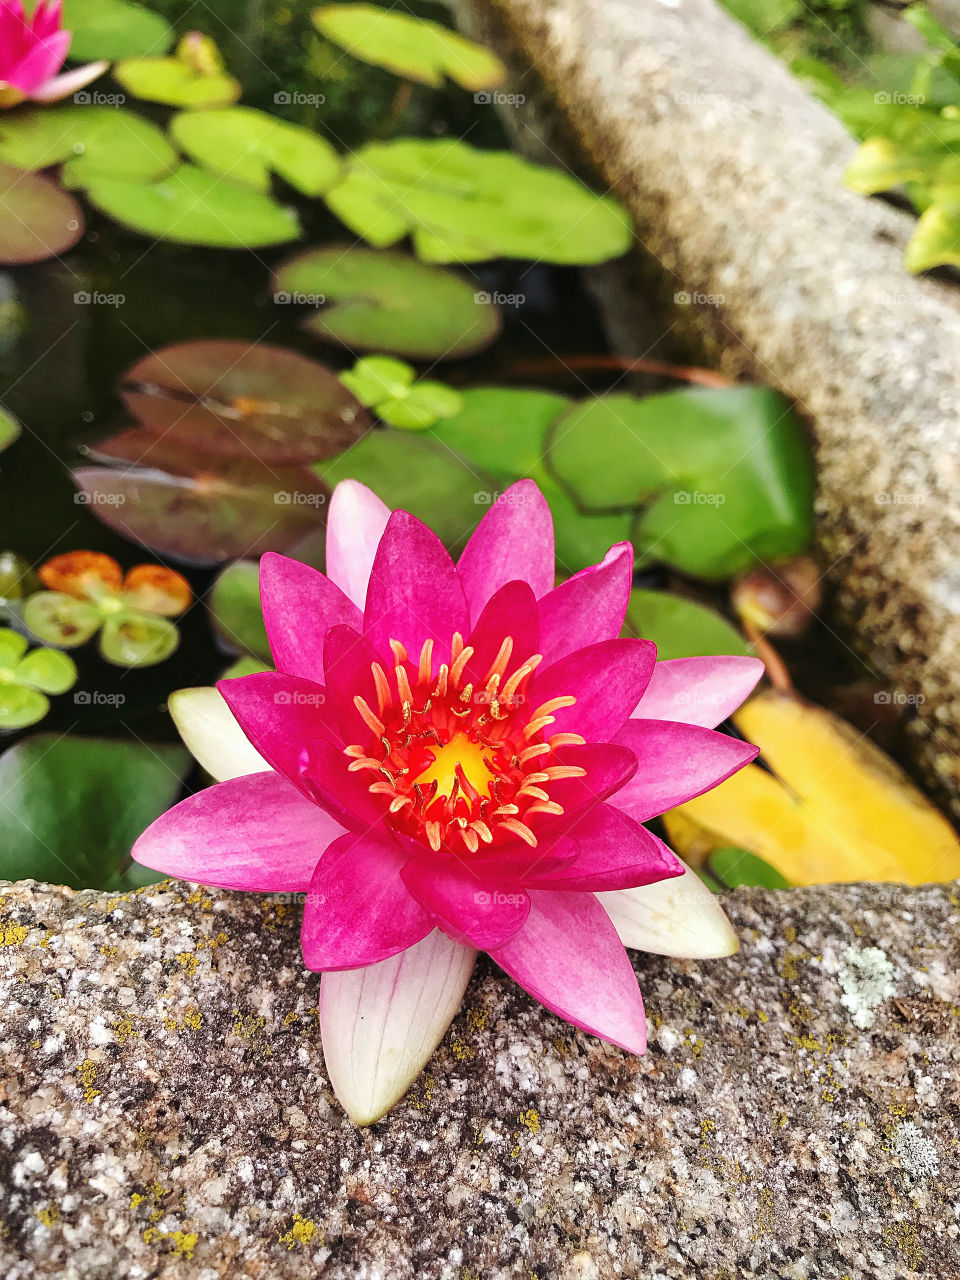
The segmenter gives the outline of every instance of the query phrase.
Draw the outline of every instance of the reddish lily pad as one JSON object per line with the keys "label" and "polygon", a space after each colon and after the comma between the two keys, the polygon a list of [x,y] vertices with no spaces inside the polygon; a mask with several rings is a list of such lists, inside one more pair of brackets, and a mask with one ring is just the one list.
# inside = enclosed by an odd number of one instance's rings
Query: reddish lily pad
{"label": "reddish lily pad", "polygon": [[44,261],[65,252],[76,244],[85,229],[82,212],[76,201],[47,177],[0,164],[0,265],[16,265]]}
{"label": "reddish lily pad", "polygon": [[189,564],[208,566],[244,556],[257,556],[269,550],[283,551],[322,523],[328,488],[306,468],[268,469],[234,460],[213,472],[183,475],[137,466],[120,469],[89,467],[77,469],[72,476],[91,509],[111,530],[158,553]]}
{"label": "reddish lily pad", "polygon": [[[353,445],[372,424],[368,413],[330,370],[314,360],[276,346],[224,340],[183,343],[155,351],[129,369],[123,379],[123,398],[129,410],[152,435],[195,452],[245,460],[256,459],[269,466],[315,461],[335,454]],[[153,462],[170,470],[167,462]]]}
{"label": "reddish lily pad", "polygon": [[83,599],[95,599],[114,594],[122,588],[123,574],[120,564],[110,556],[103,553],[82,550],[60,554],[43,564],[38,571],[39,579],[49,591],[64,593]]}

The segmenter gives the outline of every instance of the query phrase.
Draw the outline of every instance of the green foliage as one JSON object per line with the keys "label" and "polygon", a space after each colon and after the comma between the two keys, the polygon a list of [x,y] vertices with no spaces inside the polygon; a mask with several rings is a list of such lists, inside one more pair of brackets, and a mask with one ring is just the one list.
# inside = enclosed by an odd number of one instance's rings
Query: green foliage
{"label": "green foliage", "polygon": [[20,109],[0,116],[0,161],[27,170],[38,170],[62,163],[61,175],[65,187],[82,188],[97,178],[126,179],[132,181],[149,181],[165,174],[176,165],[176,153],[158,127],[136,113],[109,106],[68,104],[59,106]]}
{"label": "green foliage", "polygon": [[501,83],[505,74],[504,66],[495,55],[438,23],[368,4],[352,3],[324,6],[314,11],[313,20],[318,30],[328,39],[341,46],[356,58],[385,68],[399,75],[437,88],[446,75],[468,90],[490,89]]}
{"label": "green foliage", "polygon": [[138,98],[171,106],[196,109],[223,106],[235,102],[241,94],[241,83],[225,71],[219,52],[213,41],[196,33],[191,33],[180,42],[172,57],[141,57],[122,61],[113,68],[114,77],[126,91]]}
{"label": "green foliage", "polygon": [[11,445],[19,438],[22,428],[16,418],[0,405],[0,453]]}
{"label": "green foliage", "polygon": [[331,145],[309,129],[280,120],[264,112],[245,107],[232,107],[227,109],[183,112],[174,117],[170,126],[171,136],[184,153],[200,166],[229,175],[234,181],[243,181],[262,191],[269,191],[271,173],[275,173],[304,195],[317,196],[336,180],[340,169],[339,157]]}
{"label": "green foliage", "polygon": [[626,622],[628,633],[656,642],[660,660],[700,656],[748,654],[752,651],[742,636],[732,624],[712,609],[672,593],[635,587],[631,593]]}
{"label": "green foliage", "polygon": [[456,390],[439,382],[425,379],[417,381],[415,370],[403,362],[387,357],[372,356],[360,359],[352,370],[341,375],[341,380],[364,405],[373,409],[381,420],[390,426],[408,430],[424,430],[443,418],[455,417],[463,408],[463,397]]}
{"label": "green foliage", "polygon": [[68,656],[55,650],[40,648],[28,652],[28,642],[21,634],[7,628],[0,628],[0,732],[10,732],[31,726],[44,718],[50,708],[49,695],[62,694],[71,688],[77,679],[77,668]]}
{"label": "green foliage", "polygon": [[750,852],[734,846],[726,846],[715,850],[710,856],[706,865],[723,890],[744,886],[755,886],[770,889],[789,889],[790,883],[769,862]]}
{"label": "green foliage", "polygon": [[209,598],[209,605],[213,626],[218,639],[228,651],[254,656],[268,662],[272,660],[261,611],[259,587],[259,565],[255,561],[237,560],[222,570],[213,585]]}
{"label": "green foliage", "polygon": [[174,41],[172,29],[164,18],[142,5],[124,0],[63,0],[63,25],[73,33],[68,56],[74,61],[102,60],[113,61],[119,59],[164,54]]}

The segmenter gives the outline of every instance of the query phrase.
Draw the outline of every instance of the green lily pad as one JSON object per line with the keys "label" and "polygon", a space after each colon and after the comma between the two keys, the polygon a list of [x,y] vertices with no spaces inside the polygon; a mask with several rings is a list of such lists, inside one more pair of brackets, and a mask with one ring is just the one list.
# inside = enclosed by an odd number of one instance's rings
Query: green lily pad
{"label": "green lily pad", "polygon": [[631,593],[626,622],[627,633],[654,641],[657,645],[659,659],[723,655],[749,655],[752,650],[740,632],[729,622],[713,610],[680,596],[671,593],[635,587]]}
{"label": "green lily pad", "polygon": [[283,551],[323,524],[323,512],[328,493],[309,468],[269,469],[234,461],[198,475],[181,475],[137,466],[80,468],[73,473],[74,481],[87,499],[90,511],[115,532],[157,553],[189,564],[211,566],[246,556],[255,557],[269,550]]}
{"label": "green lily pad", "polygon": [[357,3],[324,6],[314,11],[313,22],[321,34],[361,60],[387,69],[400,76],[435,87],[442,85],[444,74],[469,90],[493,88],[501,83],[505,75],[503,64],[493,53],[437,23],[373,5]]}
{"label": "green lily pad", "polygon": [[223,340],[189,342],[158,349],[129,368],[121,379],[123,403],[162,446],[163,453],[146,458],[148,440],[135,458],[167,470],[173,449],[246,461],[256,459],[268,466],[314,461],[351,446],[371,425],[370,417],[331,369],[299,353],[265,344]]}
{"label": "green lily pad", "polygon": [[223,176],[186,164],[159,180],[151,183],[104,178],[89,182],[86,192],[92,204],[109,217],[139,233],[177,243],[227,248],[256,248],[289,242],[298,238],[301,230],[296,214],[247,184],[234,182]]}
{"label": "green lily pad", "polygon": [[104,659],[114,665],[127,668],[141,668],[155,665],[168,659],[180,645],[180,633],[175,624],[164,617],[130,610],[107,617],[100,634],[99,647]]}
{"label": "green lily pad", "polygon": [[[77,202],[47,177],[0,163],[0,265],[17,265],[43,261],[63,253],[77,243],[84,230],[83,214]],[[4,411],[0,410],[0,449],[12,442],[18,432],[17,423]]]}
{"label": "green lily pad", "polygon": [[54,649],[38,648],[26,655],[17,666],[15,674],[18,682],[44,694],[59,695],[71,689],[77,680],[77,670],[74,662],[67,654]]}
{"label": "green lily pad", "polygon": [[0,604],[8,604],[19,601],[38,589],[39,582],[29,561],[16,553],[8,550],[2,550],[0,554]]}
{"label": "green lily pad", "polygon": [[304,327],[317,336],[341,343],[353,350],[376,350],[425,359],[451,359],[473,354],[492,343],[500,331],[500,315],[496,306],[477,304],[474,287],[452,271],[426,265],[401,252],[379,252],[361,247],[335,246],[304,253],[282,264],[274,276],[275,301],[296,302],[299,298],[320,299],[329,304],[309,316]]}
{"label": "green lily pad", "polygon": [[75,648],[87,642],[99,629],[103,620],[102,614],[96,605],[61,592],[40,591],[27,598],[23,611],[24,622],[34,636],[42,642],[62,648]]}
{"label": "green lily pad", "polygon": [[415,369],[403,362],[386,357],[371,356],[360,359],[353,369],[340,375],[341,382],[353,392],[361,403],[375,410],[379,418],[390,426],[410,430],[425,430],[440,419],[456,416],[463,409],[463,397],[458,391],[442,383],[430,380],[416,381]]}
{"label": "green lily pad", "polygon": [[304,195],[319,196],[338,178],[341,164],[339,155],[327,141],[311,130],[248,107],[180,113],[171,121],[170,132],[177,145],[196,163],[208,169],[227,174],[235,181],[243,181],[262,191],[269,191],[271,173],[275,173]]}
{"label": "green lily pad", "polygon": [[164,18],[141,5],[124,0],[63,0],[63,26],[73,33],[69,53],[71,60],[83,62],[94,60],[114,61],[118,59],[166,53],[173,41],[173,31]]}
{"label": "green lily pad", "polygon": [[238,560],[224,569],[214,583],[209,596],[209,606],[214,629],[219,640],[228,651],[253,655],[268,662],[273,661],[261,611],[259,581],[259,564],[250,560]]}
{"label": "green lily pad", "polygon": [[742,886],[755,886],[771,889],[789,889],[791,884],[770,863],[754,854],[737,847],[729,846],[715,850],[708,859],[708,868],[726,889]]}
{"label": "green lily pad", "polygon": [[633,239],[629,216],[614,198],[596,195],[565,172],[530,163],[508,151],[479,151],[458,140],[400,139],[392,142],[372,143],[346,159],[343,179],[324,197],[332,211],[356,233],[376,247],[390,246],[411,233],[418,256],[430,263],[475,262],[500,257],[531,259],[562,264],[595,264],[624,254]]}
{"label": "green lily pad", "polygon": [[75,888],[101,888],[126,871],[131,847],[138,835],[176,800],[183,779],[192,761],[183,747],[164,744],[35,734],[13,746],[0,757],[0,792],[5,800],[0,809],[0,876],[11,879],[34,878]]}
{"label": "green lily pad", "polygon": [[29,647],[26,638],[14,630],[5,627],[0,629],[0,670],[9,670],[17,666]]}
{"label": "green lily pad", "polygon": [[7,448],[17,440],[21,433],[22,428],[17,419],[0,405],[0,453]]}
{"label": "green lily pad", "polygon": [[0,732],[17,731],[35,724],[47,714],[50,705],[46,694],[62,694],[73,685],[78,677],[76,667],[68,656],[55,650],[37,649],[27,654],[28,642],[22,635],[8,628],[0,628]]}
{"label": "green lily pad", "polygon": [[552,426],[546,465],[584,512],[635,510],[636,547],[641,555],[671,564],[683,572],[712,580],[726,579],[759,559],[772,560],[801,552],[812,533],[813,469],[804,429],[786,401],[771,389],[760,387],[737,387],[726,389],[686,389],[640,399],[623,394],[601,397],[577,406]]}
{"label": "green lily pad", "polygon": [[0,732],[15,732],[36,724],[46,716],[50,708],[49,700],[44,694],[27,686],[0,681]]}
{"label": "green lily pad", "polygon": [[141,99],[170,106],[190,108],[211,108],[229,105],[239,98],[242,88],[239,82],[225,71],[219,52],[212,40],[195,32],[183,37],[172,57],[141,57],[120,61],[113,68],[113,76],[130,94]]}
{"label": "green lily pad", "polygon": [[115,107],[67,104],[55,107],[32,108],[0,115],[0,160],[22,169],[37,170],[61,163],[63,185],[73,188],[81,187],[98,178],[150,181],[166,173],[175,166],[177,159],[175,152],[161,130],[139,115]]}
{"label": "green lily pad", "polygon": [[939,198],[924,211],[908,244],[905,255],[905,264],[910,271],[916,273],[928,270],[941,265],[960,266],[960,198]]}
{"label": "green lily pad", "polygon": [[273,668],[255,658],[248,656],[244,656],[228,666],[221,674],[221,679],[232,679],[273,670]]}

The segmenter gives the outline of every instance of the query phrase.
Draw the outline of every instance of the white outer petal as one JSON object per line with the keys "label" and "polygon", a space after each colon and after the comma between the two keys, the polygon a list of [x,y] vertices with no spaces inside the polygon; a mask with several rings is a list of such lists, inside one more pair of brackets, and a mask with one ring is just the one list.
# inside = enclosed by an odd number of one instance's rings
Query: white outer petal
{"label": "white outer petal", "polygon": [[688,866],[684,875],[645,886],[623,890],[597,893],[597,897],[612,920],[625,946],[638,950],[680,958],[704,959],[724,957],[735,953],[739,947],[738,939],[717,898]]}
{"label": "white outer petal", "polygon": [[110,64],[106,61],[96,61],[49,79],[30,95],[31,100],[40,103],[46,103],[59,101],[85,86],[104,73]]}
{"label": "white outer petal", "polygon": [[366,968],[324,972],[320,983],[319,1016],[326,1068],[336,1096],[357,1125],[371,1124],[385,1114],[404,1094],[427,1063],[459,1009],[478,952],[455,943],[437,929],[421,941],[400,954]]}
{"label": "white outer petal", "polygon": [[168,709],[185,744],[204,769],[219,781],[270,770],[270,766],[247,739],[222,696],[214,686],[179,689],[168,697]]}
{"label": "white outer petal", "polygon": [[362,612],[365,606],[367,587],[376,551],[391,511],[373,491],[359,481],[349,479],[340,482],[335,488],[328,509],[326,543],[326,574]]}

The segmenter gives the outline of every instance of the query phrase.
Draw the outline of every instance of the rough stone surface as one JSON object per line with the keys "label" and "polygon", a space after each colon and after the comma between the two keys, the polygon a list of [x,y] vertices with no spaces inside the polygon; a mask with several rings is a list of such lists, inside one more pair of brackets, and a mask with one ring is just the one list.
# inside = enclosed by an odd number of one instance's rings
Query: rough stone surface
{"label": "rough stone surface", "polygon": [[351,1127],[328,1089],[314,1015],[318,978],[301,970],[297,906],[170,883],[120,897],[26,883],[0,889],[0,1045],[5,1077],[0,1096],[0,1272],[6,1280],[258,1277],[599,1280],[628,1275],[652,1279],[896,1280],[957,1277],[960,1163],[960,898],[955,887],[848,886],[786,892],[738,891],[728,902],[744,944],[737,958],[698,964],[638,956],[652,1034],[649,1053],[636,1059],[582,1035],[540,1009],[490,964],[482,964],[459,1015],[422,1080],[390,1116],[366,1131]]}
{"label": "rough stone surface", "polygon": [[[856,147],[838,120],[713,0],[460,0],[462,21],[505,53],[513,75],[507,89],[537,103],[544,84],[560,118],[636,218],[640,240],[659,274],[661,301],[674,310],[664,329],[694,335],[726,373],[771,383],[796,400],[811,422],[818,451],[820,535],[825,564],[838,588],[838,612],[849,641],[862,648],[877,675],[913,708],[918,758],[929,780],[948,793],[960,817],[960,448],[960,288],[906,273],[901,258],[915,221],[903,212],[845,189],[842,175]],[[516,133],[542,155],[544,143],[508,109]],[[648,353],[647,327],[642,325],[632,355]],[[553,159],[568,157],[548,134]]]}

